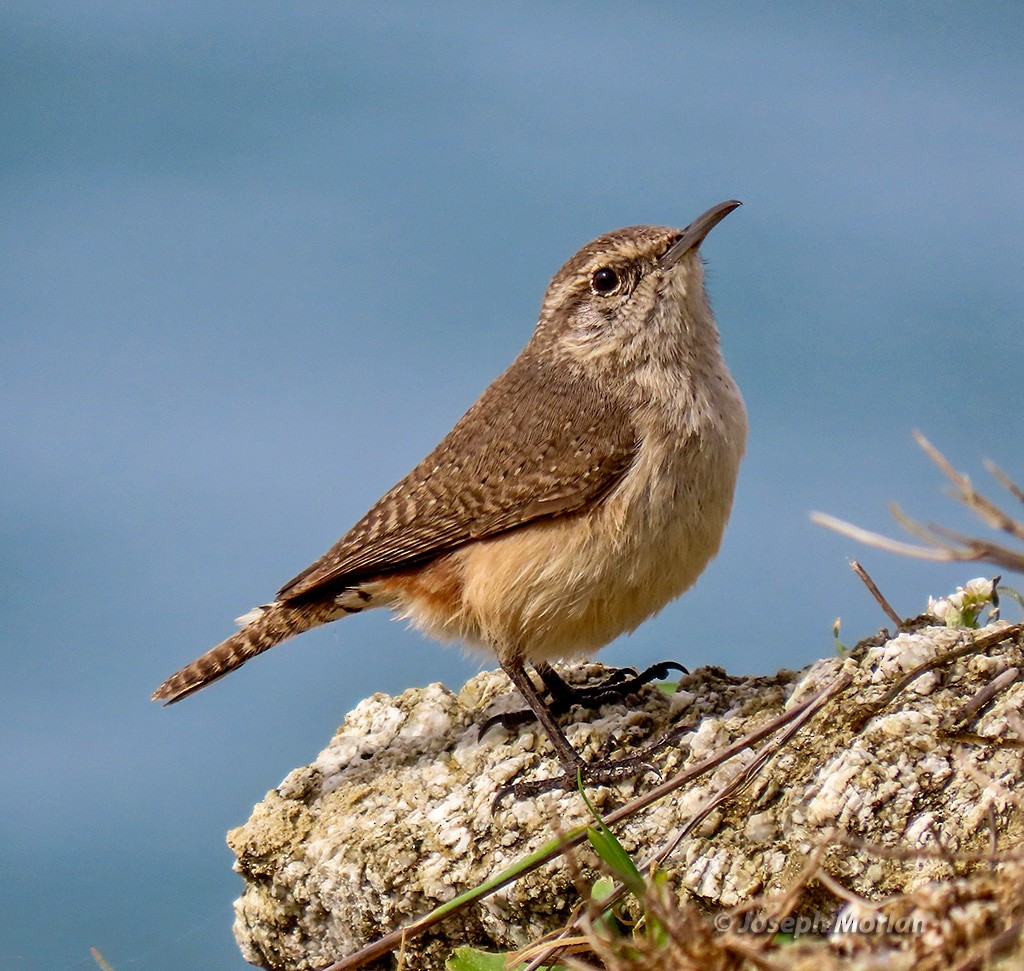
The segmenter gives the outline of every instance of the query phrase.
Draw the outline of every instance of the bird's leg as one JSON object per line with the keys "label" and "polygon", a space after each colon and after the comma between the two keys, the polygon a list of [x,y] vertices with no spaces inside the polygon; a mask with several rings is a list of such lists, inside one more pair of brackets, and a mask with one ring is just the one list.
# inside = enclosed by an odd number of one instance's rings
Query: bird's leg
{"label": "bird's leg", "polygon": [[641,758],[627,758],[588,763],[578,754],[559,727],[553,714],[521,664],[502,662],[502,668],[520,691],[557,752],[564,771],[562,775],[540,780],[519,782],[503,788],[495,796],[492,805],[497,806],[506,796],[511,795],[518,799],[535,796],[548,791],[574,789],[581,779],[594,784],[610,784],[637,777],[657,769]]}
{"label": "bird's leg", "polygon": [[[544,729],[553,745],[566,772],[574,772],[583,765],[583,760],[574,749],[558,725],[552,710],[544,700],[521,664],[512,662],[507,663],[503,661],[500,665],[528,704],[534,716]],[[520,713],[511,713],[514,718]],[[494,721],[489,720],[487,727]]]}

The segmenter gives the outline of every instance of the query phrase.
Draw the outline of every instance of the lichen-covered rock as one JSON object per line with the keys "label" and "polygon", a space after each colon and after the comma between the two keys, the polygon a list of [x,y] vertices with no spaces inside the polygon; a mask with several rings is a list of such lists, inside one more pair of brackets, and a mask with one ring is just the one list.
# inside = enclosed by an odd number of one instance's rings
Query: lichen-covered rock
{"label": "lichen-covered rock", "polygon": [[[674,739],[653,760],[665,778],[729,745],[848,672],[853,679],[763,768],[741,794],[727,801],[688,836],[665,865],[677,890],[709,912],[788,888],[829,831],[886,848],[984,852],[991,847],[993,819],[1000,848],[1020,846],[1024,814],[1014,793],[1024,770],[1020,713],[1024,685],[1014,680],[976,713],[962,707],[1003,671],[1024,665],[1021,647],[1012,641],[937,664],[890,699],[891,689],[907,672],[987,633],[928,627],[794,672],[761,678],[734,678],[713,667],[683,677],[673,695],[650,685],[628,703],[571,715],[562,721],[572,744],[587,758],[628,755],[669,731]],[[591,818],[578,792],[554,793],[491,808],[496,791],[516,779],[558,774],[559,767],[543,734],[527,729],[513,735],[498,727],[479,738],[479,724],[498,712],[520,708],[518,697],[500,671],[476,675],[456,694],[438,683],[397,696],[376,695],[358,705],[313,764],[293,771],[228,838],[247,886],[236,906],[235,933],[247,961],[268,968],[321,968],[497,873],[558,834]],[[406,949],[406,967],[440,969],[454,944],[471,943],[501,949],[520,946],[561,924],[597,870],[591,852],[582,849],[517,881]],[[936,856],[882,856],[833,838],[822,864],[850,893],[873,899],[913,892],[930,901],[949,880],[969,877],[973,867]],[[749,749],[615,828],[620,841],[638,860],[663,842],[754,756]],[[592,802],[604,813],[653,784],[647,779],[592,790]],[[577,678],[598,678],[604,669],[591,663],[571,670]],[[840,910],[835,897],[821,891],[820,906]],[[911,953],[915,941],[901,938],[890,946]]]}

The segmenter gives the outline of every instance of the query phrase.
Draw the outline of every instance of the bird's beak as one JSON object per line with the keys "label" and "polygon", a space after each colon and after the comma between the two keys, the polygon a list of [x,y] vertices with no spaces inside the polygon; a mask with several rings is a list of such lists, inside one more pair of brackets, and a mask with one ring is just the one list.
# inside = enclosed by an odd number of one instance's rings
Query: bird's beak
{"label": "bird's beak", "polygon": [[683,232],[681,236],[660,259],[659,263],[661,270],[667,270],[677,264],[684,255],[698,248],[713,228],[742,203],[736,200],[729,200],[716,205],[693,221]]}

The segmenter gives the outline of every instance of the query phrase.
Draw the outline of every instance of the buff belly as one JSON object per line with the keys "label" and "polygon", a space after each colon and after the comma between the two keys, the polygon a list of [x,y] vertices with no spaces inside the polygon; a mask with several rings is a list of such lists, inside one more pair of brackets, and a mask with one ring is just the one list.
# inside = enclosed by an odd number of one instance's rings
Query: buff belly
{"label": "buff belly", "polygon": [[[738,456],[719,455],[716,462],[705,452],[697,462],[690,461],[673,475],[651,476],[641,461],[607,500],[587,512],[534,523],[500,536],[472,543],[419,568],[381,581],[392,609],[432,636],[490,650],[503,661],[544,660],[593,653],[623,633],[631,631],[691,586],[718,550],[731,505]],[[661,494],[652,494],[650,482],[659,481]]]}

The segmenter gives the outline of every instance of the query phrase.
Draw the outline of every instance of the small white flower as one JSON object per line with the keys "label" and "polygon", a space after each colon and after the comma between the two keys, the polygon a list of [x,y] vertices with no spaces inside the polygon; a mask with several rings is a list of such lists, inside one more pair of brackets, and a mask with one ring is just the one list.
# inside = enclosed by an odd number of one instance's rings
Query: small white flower
{"label": "small white flower", "polygon": [[950,608],[950,601],[944,597],[937,600],[929,597],[927,609],[926,613],[945,624]]}
{"label": "small white flower", "polygon": [[958,587],[956,592],[938,600],[929,597],[926,613],[950,627],[964,626],[976,628],[978,616],[983,608],[992,602],[994,587],[992,580],[978,577],[968,582],[965,587]]}
{"label": "small white flower", "polygon": [[976,578],[969,581],[963,589],[970,596],[986,603],[991,601],[993,592],[993,580],[984,578]]}

